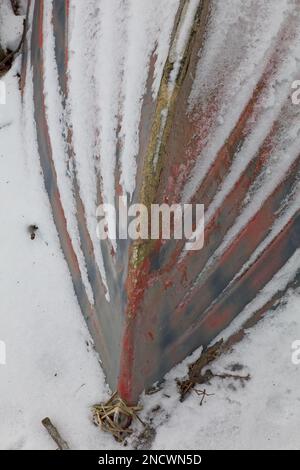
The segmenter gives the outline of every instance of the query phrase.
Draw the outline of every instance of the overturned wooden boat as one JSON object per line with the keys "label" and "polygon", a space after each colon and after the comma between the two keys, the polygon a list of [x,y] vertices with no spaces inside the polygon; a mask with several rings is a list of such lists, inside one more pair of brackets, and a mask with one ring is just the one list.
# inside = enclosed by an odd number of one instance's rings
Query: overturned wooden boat
{"label": "overturned wooden boat", "polygon": [[[55,0],[49,2],[30,0],[28,10],[28,36],[24,51],[22,86],[24,103],[32,101],[39,156],[57,230],[79,303],[99,353],[110,386],[128,403],[136,403],[141,392],[163,377],[171,368],[200,346],[209,344],[237,315],[267,310],[299,281],[300,213],[299,183],[300,167],[300,108],[292,100],[293,82],[300,78],[300,2],[280,3],[237,0],[234,12],[227,3],[215,0],[157,1],[123,2]],[[130,203],[142,203],[148,208],[153,204],[203,204],[205,208],[204,247],[197,251],[185,251],[185,240],[137,240],[123,239],[98,241],[96,208],[104,202],[118,207],[121,195]]]}

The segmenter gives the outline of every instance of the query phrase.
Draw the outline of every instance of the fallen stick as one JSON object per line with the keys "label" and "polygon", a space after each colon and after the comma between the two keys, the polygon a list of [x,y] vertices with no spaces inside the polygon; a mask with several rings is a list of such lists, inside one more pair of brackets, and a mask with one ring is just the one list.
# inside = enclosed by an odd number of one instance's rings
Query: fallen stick
{"label": "fallen stick", "polygon": [[56,428],[52,423],[49,417],[45,417],[42,421],[43,426],[45,427],[51,437],[55,442],[60,450],[69,450],[69,447],[66,441],[63,440],[60,434]]}
{"label": "fallen stick", "polygon": [[231,378],[235,380],[248,381],[249,381],[251,377],[250,374],[244,375],[228,374],[230,373],[216,374],[212,373],[212,377],[215,377],[223,379]]}

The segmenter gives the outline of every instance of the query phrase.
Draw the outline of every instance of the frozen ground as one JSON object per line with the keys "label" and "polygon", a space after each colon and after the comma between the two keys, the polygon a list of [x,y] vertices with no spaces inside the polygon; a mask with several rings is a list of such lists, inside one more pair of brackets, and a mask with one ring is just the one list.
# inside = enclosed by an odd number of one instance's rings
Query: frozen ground
{"label": "frozen ground", "polygon": [[[4,80],[7,90],[7,104],[0,106],[0,339],[6,346],[6,365],[0,365],[0,449],[56,449],[41,424],[43,417],[49,416],[73,449],[111,449],[120,447],[110,436],[99,431],[91,422],[90,406],[96,402],[105,400],[109,395],[100,366],[76,300],[69,273],[60,248],[43,182],[38,156],[32,144],[32,151],[28,151],[28,138],[32,124],[22,113],[16,73],[21,63],[19,59]],[[152,416],[156,435],[152,444],[152,449],[285,448],[299,449],[300,395],[300,366],[292,363],[292,343],[300,338],[300,294],[290,292],[286,305],[267,315],[232,352],[218,360],[212,367],[216,373],[230,372],[234,365],[239,364],[243,368],[235,373],[251,375],[251,380],[243,384],[238,380],[214,378],[206,388],[209,395],[200,407],[200,398],[194,391],[184,403],[179,403],[175,379],[186,374],[187,364],[200,355],[200,350],[168,374],[163,390],[151,396],[142,397],[143,410],[141,417],[145,420]],[[20,31],[20,25],[14,23],[13,28],[8,28],[7,42],[14,46],[16,32]],[[32,241],[27,230],[27,226],[34,223],[39,227],[36,239]],[[127,448],[135,446],[135,435],[129,442]],[[279,277],[278,283],[288,275],[284,271]],[[134,433],[139,434],[143,428],[139,425]],[[234,331],[235,323],[225,334]]]}

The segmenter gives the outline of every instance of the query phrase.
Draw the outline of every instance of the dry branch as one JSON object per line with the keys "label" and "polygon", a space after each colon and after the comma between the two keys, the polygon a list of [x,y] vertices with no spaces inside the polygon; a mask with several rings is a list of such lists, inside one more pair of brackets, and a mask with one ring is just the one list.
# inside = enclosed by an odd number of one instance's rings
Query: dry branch
{"label": "dry branch", "polygon": [[207,348],[196,361],[189,366],[188,377],[186,380],[177,380],[177,384],[180,392],[180,401],[183,401],[187,395],[193,389],[196,384],[200,384],[207,383],[213,375],[211,371],[207,370],[204,374],[202,373],[204,368],[210,363],[216,359],[222,353],[223,340],[220,340],[212,346]]}

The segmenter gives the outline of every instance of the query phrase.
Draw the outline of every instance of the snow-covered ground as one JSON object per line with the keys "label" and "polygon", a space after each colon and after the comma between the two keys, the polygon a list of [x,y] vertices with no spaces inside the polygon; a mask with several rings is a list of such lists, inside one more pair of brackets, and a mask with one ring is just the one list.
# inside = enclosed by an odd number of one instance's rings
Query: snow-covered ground
{"label": "snow-covered ground", "polygon": [[[204,403],[200,406],[201,398],[194,392],[184,403],[179,405],[173,378],[186,374],[186,368],[184,364],[176,368],[169,374],[166,393],[172,398],[165,398],[162,405],[170,416],[157,430],[157,435],[152,447],[157,449],[300,449],[298,433],[300,414],[300,366],[292,363],[292,343],[300,337],[300,295],[292,294],[289,298],[286,306],[271,313],[259,324],[250,331],[242,343],[238,344],[231,353],[223,356],[212,366],[212,371],[218,374],[228,373],[242,375],[250,374],[252,379],[243,383],[238,380],[214,378],[209,386],[199,386],[195,388],[201,389],[205,388],[207,393],[213,395],[205,398]],[[154,408],[160,401],[160,397],[153,395],[150,402]],[[238,372],[232,372],[237,364],[243,366]],[[148,396],[147,408],[151,407]],[[199,357],[199,351],[192,356]]]}
{"label": "snow-covered ground", "polygon": [[[121,448],[111,437],[101,431],[92,424],[90,408],[94,403],[105,400],[110,394],[74,293],[69,272],[60,247],[43,181],[39,160],[34,143],[30,144],[33,123],[22,109],[16,74],[20,68],[20,57],[4,80],[7,91],[7,105],[0,105],[0,338],[6,348],[6,364],[0,365],[0,449],[55,449],[55,445],[40,423],[48,415],[72,449],[104,449]],[[243,384],[240,380],[214,378],[209,385],[205,386],[208,396],[200,407],[201,398],[193,391],[184,403],[180,403],[175,380],[185,376],[188,364],[199,356],[200,350],[168,374],[163,389],[152,396],[143,396],[141,402],[144,408],[140,416],[147,421],[151,416],[156,434],[152,443],[152,449],[210,449],[299,448],[300,396],[300,365],[292,363],[292,343],[300,338],[300,293],[289,293],[286,304],[270,313],[256,326],[250,330],[246,338],[229,353],[221,357],[211,368],[218,373],[226,372],[251,375],[251,379]],[[11,28],[7,27],[7,44],[15,45],[16,32],[20,32],[20,19],[10,18],[14,23]],[[143,429],[139,423],[126,448],[136,446],[136,437]],[[31,223],[39,226],[35,240],[31,240],[27,229]],[[224,335],[234,331],[237,321]],[[238,363],[240,371],[232,372]]]}

